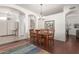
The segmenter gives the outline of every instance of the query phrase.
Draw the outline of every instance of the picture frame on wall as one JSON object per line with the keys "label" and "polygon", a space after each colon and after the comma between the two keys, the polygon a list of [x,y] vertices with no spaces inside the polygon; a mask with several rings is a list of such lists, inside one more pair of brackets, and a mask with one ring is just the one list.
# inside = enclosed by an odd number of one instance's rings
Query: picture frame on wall
{"label": "picture frame on wall", "polygon": [[47,29],[51,30],[55,28],[55,20],[50,20],[52,21],[45,21],[44,25],[45,29]]}

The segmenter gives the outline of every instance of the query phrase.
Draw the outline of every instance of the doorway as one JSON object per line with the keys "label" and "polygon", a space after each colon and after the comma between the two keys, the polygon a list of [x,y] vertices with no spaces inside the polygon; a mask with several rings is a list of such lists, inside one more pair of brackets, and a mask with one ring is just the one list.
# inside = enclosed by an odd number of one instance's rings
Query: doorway
{"label": "doorway", "polygon": [[73,10],[75,11],[70,11],[66,16],[66,41],[70,40],[68,39],[75,40],[79,40],[79,36],[78,38],[79,34],[79,11],[77,10]]}

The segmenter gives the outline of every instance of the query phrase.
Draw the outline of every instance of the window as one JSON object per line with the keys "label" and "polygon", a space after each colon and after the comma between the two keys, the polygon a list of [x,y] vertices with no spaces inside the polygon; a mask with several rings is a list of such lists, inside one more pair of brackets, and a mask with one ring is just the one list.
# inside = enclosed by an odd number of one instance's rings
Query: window
{"label": "window", "polygon": [[7,20],[7,17],[0,17],[0,20],[5,21]]}

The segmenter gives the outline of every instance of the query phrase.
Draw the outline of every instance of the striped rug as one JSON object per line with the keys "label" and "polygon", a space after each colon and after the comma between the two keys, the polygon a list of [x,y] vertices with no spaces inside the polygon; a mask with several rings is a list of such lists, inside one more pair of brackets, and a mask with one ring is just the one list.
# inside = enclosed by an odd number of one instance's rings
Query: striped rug
{"label": "striped rug", "polygon": [[5,52],[2,53],[4,54],[48,54],[48,52],[42,49],[37,47],[37,46],[30,44],[28,44],[26,45],[12,49]]}

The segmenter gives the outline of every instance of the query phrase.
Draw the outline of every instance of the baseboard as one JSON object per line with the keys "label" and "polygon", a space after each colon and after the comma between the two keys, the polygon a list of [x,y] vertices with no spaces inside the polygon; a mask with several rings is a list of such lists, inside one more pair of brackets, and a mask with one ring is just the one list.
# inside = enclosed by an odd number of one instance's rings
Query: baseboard
{"label": "baseboard", "polygon": [[65,39],[66,40],[61,40],[55,39],[53,40],[64,42],[67,40]]}
{"label": "baseboard", "polygon": [[56,41],[64,43],[66,41],[56,40],[57,39],[53,40]]}
{"label": "baseboard", "polygon": [[9,35],[4,35],[0,36],[1,37],[11,36],[15,36],[15,34],[11,34]]}
{"label": "baseboard", "polygon": [[18,40],[14,41],[1,44],[0,45],[1,46],[8,44],[14,43],[25,40],[28,41],[28,39],[20,39],[22,40]]}

